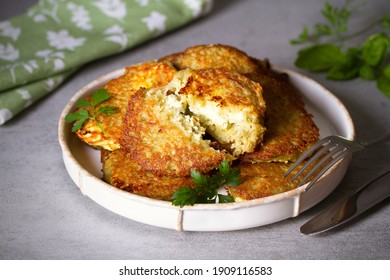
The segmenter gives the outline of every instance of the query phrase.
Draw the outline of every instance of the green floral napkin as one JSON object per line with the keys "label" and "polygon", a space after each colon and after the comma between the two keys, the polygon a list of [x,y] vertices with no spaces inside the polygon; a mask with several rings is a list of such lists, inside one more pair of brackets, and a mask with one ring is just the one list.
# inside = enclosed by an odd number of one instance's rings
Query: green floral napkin
{"label": "green floral napkin", "polygon": [[86,63],[112,54],[121,52],[164,33],[184,25],[205,14],[211,9],[213,0],[62,0],[42,0],[32,7],[24,14],[6,21],[0,22],[0,126],[21,111],[53,90],[72,73],[78,68]]}

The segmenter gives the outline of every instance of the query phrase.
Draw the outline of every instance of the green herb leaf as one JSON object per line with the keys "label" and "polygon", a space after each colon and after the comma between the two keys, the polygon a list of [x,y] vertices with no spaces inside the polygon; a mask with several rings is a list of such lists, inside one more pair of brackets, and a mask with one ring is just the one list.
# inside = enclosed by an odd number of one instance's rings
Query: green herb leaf
{"label": "green herb leaf", "polygon": [[358,54],[360,53],[355,49],[349,49],[345,59],[342,63],[338,64],[333,67],[329,69],[327,76],[328,79],[337,80],[347,80],[355,78],[359,75],[359,71],[362,63],[360,58]]}
{"label": "green herb leaf", "polygon": [[[96,110],[96,106],[109,99],[110,97],[109,93],[104,89],[100,89],[92,94],[92,104],[86,99],[80,98],[76,103],[76,107],[82,108],[74,113],[70,113],[65,116],[65,122],[74,122],[72,128],[72,132],[80,130],[85,122],[89,119],[93,120],[100,129],[105,133],[105,131],[100,123],[97,121],[96,116],[100,114],[111,115],[117,112],[118,107],[112,106],[103,106]],[[81,109],[85,107],[87,109]]]}
{"label": "green herb leaf", "polygon": [[71,123],[69,122],[74,122],[74,124],[72,126],[72,132],[74,132],[80,129],[84,123],[84,122],[90,118],[89,112],[86,110],[79,110],[79,111],[65,115],[65,121]]}
{"label": "green herb leaf", "polygon": [[299,51],[297,60],[295,61],[295,65],[300,68],[305,69],[311,71],[324,71],[329,69],[340,64],[341,63],[346,61],[346,56],[342,50],[338,47],[334,45],[330,44],[320,44],[322,45],[317,45],[303,49]]}
{"label": "green herb leaf", "polygon": [[195,170],[191,170],[191,176],[193,181],[196,185],[203,186],[207,186],[211,184],[210,177],[206,176]]}
{"label": "green herb leaf", "polygon": [[76,105],[78,107],[93,108],[93,107],[88,100],[81,98],[77,100]]}
{"label": "green herb leaf", "polygon": [[119,108],[115,106],[102,106],[104,107],[100,107],[97,112],[100,113],[107,115],[112,115],[116,113]]}
{"label": "green herb leaf", "polygon": [[85,119],[80,119],[74,122],[72,126],[72,130],[70,131],[75,132],[79,130],[80,130],[85,121],[87,121],[88,118],[83,118]]}
{"label": "green herb leaf", "polygon": [[352,13],[352,8],[350,5],[350,1],[345,1],[345,3],[343,7],[339,8],[330,4],[329,2],[325,2],[325,5],[321,12],[322,12],[322,14],[328,21],[332,27],[332,33],[338,34],[347,31],[347,25],[349,20]]}
{"label": "green herb leaf", "polygon": [[302,32],[299,35],[297,39],[290,40],[290,44],[295,45],[302,44],[308,42],[309,36],[308,38],[309,34],[308,29],[307,27],[304,27]]}
{"label": "green herb leaf", "polygon": [[390,44],[390,41],[387,35],[383,33],[379,33],[371,36],[364,42],[362,49],[362,55],[364,59],[367,64],[375,67],[382,63],[387,53],[388,48]]}
{"label": "green herb leaf", "polygon": [[383,28],[388,29],[390,29],[390,20],[389,16],[385,15],[381,18],[381,20],[380,21],[383,27]]}
{"label": "green herb leaf", "polygon": [[110,96],[106,89],[100,89],[93,93],[92,96],[92,104],[94,107],[107,100],[111,97]]}
{"label": "green herb leaf", "polygon": [[376,81],[376,84],[378,88],[385,96],[390,97],[390,79],[383,75],[380,75]]}
{"label": "green herb leaf", "polygon": [[359,75],[362,79],[369,80],[373,80],[377,77],[375,77],[375,72],[373,67],[367,64],[362,65],[359,70]]}
{"label": "green herb leaf", "polygon": [[232,197],[228,195],[218,194],[218,197],[219,203],[229,203],[234,202],[234,201],[233,197]]}
{"label": "green herb leaf", "polygon": [[71,122],[83,119],[87,119],[91,116],[89,116],[89,112],[86,110],[80,110],[73,113],[70,113],[65,116],[65,121],[67,122]]}
{"label": "green herb leaf", "polygon": [[218,167],[218,171],[210,177],[206,175],[202,174],[195,170],[191,170],[191,175],[192,179],[195,184],[194,188],[186,187],[182,187],[173,194],[172,200],[172,204],[178,206],[182,207],[186,205],[193,205],[196,203],[216,203],[217,199],[220,203],[225,202],[234,202],[233,198],[227,195],[218,194],[218,189],[225,185],[236,186],[241,183],[240,174],[240,170],[231,168],[228,161],[225,158]]}
{"label": "green herb leaf", "polygon": [[183,207],[186,205],[194,205],[197,201],[197,194],[195,189],[188,187],[182,187],[176,191],[175,192],[173,195],[172,202],[172,204],[178,206]]}
{"label": "green herb leaf", "polygon": [[386,65],[382,70],[382,75],[386,77],[388,79],[390,79],[390,64]]}

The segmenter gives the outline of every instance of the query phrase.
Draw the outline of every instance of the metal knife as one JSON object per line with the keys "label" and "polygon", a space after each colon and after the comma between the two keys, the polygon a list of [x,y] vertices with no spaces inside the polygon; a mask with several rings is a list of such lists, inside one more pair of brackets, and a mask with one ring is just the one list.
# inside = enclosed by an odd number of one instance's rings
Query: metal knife
{"label": "metal knife", "polygon": [[390,196],[390,170],[387,171],[369,183],[365,185],[346,197],[338,201],[300,227],[301,233],[308,235],[323,232],[336,227],[354,218]]}

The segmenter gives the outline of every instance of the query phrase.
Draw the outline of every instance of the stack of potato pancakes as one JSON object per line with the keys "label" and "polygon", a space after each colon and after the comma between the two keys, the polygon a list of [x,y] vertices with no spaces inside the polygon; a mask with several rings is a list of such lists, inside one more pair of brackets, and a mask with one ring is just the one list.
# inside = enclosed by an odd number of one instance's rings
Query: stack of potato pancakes
{"label": "stack of potato pancakes", "polygon": [[319,139],[319,132],[311,116],[306,110],[299,92],[289,81],[287,74],[274,72],[267,60],[256,59],[233,47],[222,45],[200,45],[188,48],[184,52],[170,55],[157,60],[144,62],[128,67],[123,75],[108,82],[102,87],[110,93],[110,98],[98,106],[118,106],[117,112],[112,115],[98,115],[97,119],[103,128],[104,132],[90,119],[76,133],[81,140],[93,147],[101,150],[103,169],[103,179],[113,186],[135,194],[163,200],[171,200],[173,193],[182,186],[194,186],[190,174],[192,169],[205,174],[212,174],[221,162],[226,158],[233,166],[241,169],[242,183],[236,187],[225,186],[227,191],[236,201],[254,199],[272,195],[290,190],[297,186],[282,177],[292,161]]}

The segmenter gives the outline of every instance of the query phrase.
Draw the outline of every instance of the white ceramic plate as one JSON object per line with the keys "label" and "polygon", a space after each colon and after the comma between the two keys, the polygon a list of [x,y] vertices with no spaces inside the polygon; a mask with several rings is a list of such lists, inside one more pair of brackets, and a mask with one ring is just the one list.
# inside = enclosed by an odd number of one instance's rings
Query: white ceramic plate
{"label": "white ceramic plate", "polygon": [[[77,100],[90,94],[110,80],[123,74],[125,70],[119,69],[96,80],[84,87],[76,93],[63,110],[59,123],[59,141],[62,148],[65,166],[69,174],[82,193],[109,210],[133,220],[160,227],[189,231],[223,231],[243,229],[261,226],[296,216],[315,205],[331,193],[341,181],[347,169],[350,159],[346,157],[330,170],[306,193],[303,186],[287,192],[264,198],[241,202],[222,204],[198,204],[181,208],[174,206],[169,202],[147,198],[123,191],[112,186],[101,180],[102,175],[100,157],[100,152],[92,149],[80,141],[71,132],[71,125],[64,122],[64,116],[73,111]],[[308,111],[313,114],[315,122],[319,128],[321,137],[335,134],[354,139],[354,127],[349,113],[340,101],[326,89],[314,81],[296,72],[280,67],[274,67],[279,71],[288,73],[293,83],[301,90]]]}

